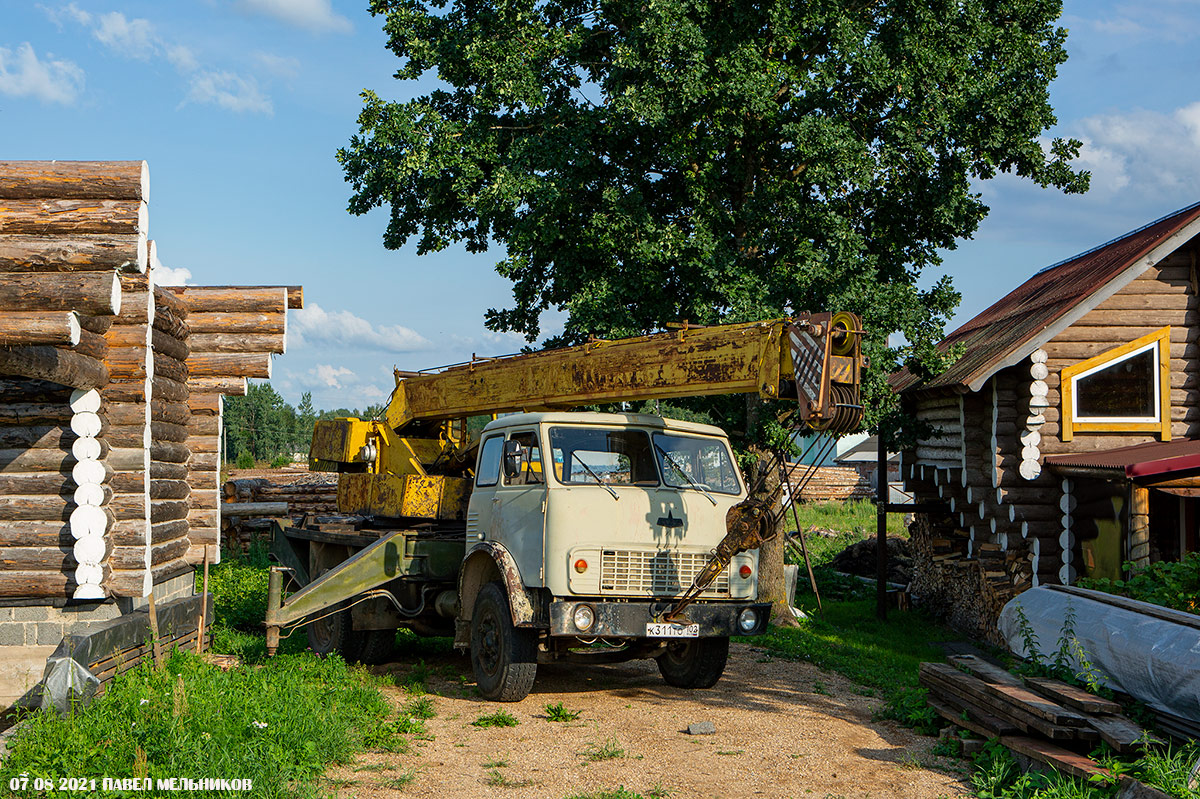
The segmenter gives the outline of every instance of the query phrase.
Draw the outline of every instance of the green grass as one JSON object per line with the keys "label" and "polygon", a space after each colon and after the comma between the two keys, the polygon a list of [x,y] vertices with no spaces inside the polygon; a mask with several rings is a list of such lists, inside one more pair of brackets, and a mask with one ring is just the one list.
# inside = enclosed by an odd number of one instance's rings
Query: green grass
{"label": "green grass", "polygon": [[507,711],[501,710],[491,714],[482,716],[471,722],[472,726],[483,728],[489,728],[512,727],[516,726],[520,723],[517,718]]}
{"label": "green grass", "polygon": [[664,799],[670,795],[666,790],[657,787],[644,795],[622,786],[616,788],[571,795],[565,799]]}
{"label": "green grass", "polygon": [[557,703],[545,705],[544,709],[547,715],[547,720],[553,722],[568,722],[576,720],[581,714],[582,710],[568,710],[561,701]]}
{"label": "green grass", "polygon": [[622,758],[626,756],[626,750],[622,747],[615,740],[611,739],[601,744],[588,744],[581,754],[587,760],[593,762]]}
{"label": "green grass", "polygon": [[[807,530],[813,527],[852,535],[850,543],[875,534],[877,520],[875,504],[864,500],[854,500],[845,502],[797,503],[795,506],[802,530]],[[889,536],[908,537],[903,515],[889,513],[887,530]],[[789,530],[795,523],[789,509],[784,522]],[[806,542],[813,543],[818,540],[830,541],[821,536],[806,536]]]}
{"label": "green grass", "polygon": [[[157,671],[146,662],[122,676],[85,710],[69,716],[49,711],[31,715],[10,742],[10,752],[0,767],[0,785],[21,772],[44,777],[62,775],[165,778],[182,776],[253,779],[252,797],[307,797],[320,795],[319,777],[329,763],[346,763],[355,752],[365,748],[391,748],[396,737],[382,723],[391,711],[375,679],[335,658],[322,660],[310,655],[282,655],[256,667],[222,671],[188,653],[175,651]],[[138,796],[158,796],[153,790]]]}
{"label": "green grass", "polygon": [[386,781],[383,786],[390,788],[401,790],[413,782],[417,775],[416,771],[411,769],[403,769],[396,776]]}

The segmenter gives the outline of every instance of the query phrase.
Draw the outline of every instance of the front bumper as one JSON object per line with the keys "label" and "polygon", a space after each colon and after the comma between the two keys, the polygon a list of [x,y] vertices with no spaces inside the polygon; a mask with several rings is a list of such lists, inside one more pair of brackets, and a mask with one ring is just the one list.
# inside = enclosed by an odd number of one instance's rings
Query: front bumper
{"label": "front bumper", "polygon": [[[550,634],[558,636],[611,637],[645,638],[647,623],[661,621],[661,617],[672,606],[673,602],[612,602],[585,600],[555,600],[550,603]],[[727,602],[719,603],[697,603],[689,605],[677,623],[699,623],[700,637],[716,637],[750,635],[760,635],[766,631],[770,615],[770,603]],[[585,604],[595,611],[595,623],[591,629],[582,632],[575,625],[573,619],[576,607]],[[743,631],[738,624],[738,617],[746,608],[755,610],[757,622],[752,631]]]}

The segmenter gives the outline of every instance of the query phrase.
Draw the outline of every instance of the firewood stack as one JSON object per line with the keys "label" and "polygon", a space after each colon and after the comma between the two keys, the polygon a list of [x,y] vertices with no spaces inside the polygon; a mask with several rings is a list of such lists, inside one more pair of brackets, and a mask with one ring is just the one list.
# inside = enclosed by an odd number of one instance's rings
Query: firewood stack
{"label": "firewood stack", "polygon": [[287,516],[297,523],[307,513],[311,520],[319,520],[324,515],[337,514],[337,475],[314,473],[286,482],[276,482],[262,478],[242,478],[226,481],[223,488],[222,541],[228,547],[239,547],[246,551],[255,535],[265,533],[270,523],[269,517]]}
{"label": "firewood stack", "polygon": [[950,663],[921,663],[920,682],[928,691],[927,703],[946,721],[987,738],[995,738],[1016,753],[1048,765],[1063,773],[1084,778],[1110,774],[1084,754],[1104,740],[1119,754],[1134,754],[1144,746],[1160,743],[1124,715],[1120,705],[1057,680],[1038,678],[1023,679],[973,655],[950,656]]}
{"label": "firewood stack", "polygon": [[[205,544],[217,544],[216,535],[194,534],[189,525],[191,495],[216,503],[218,449],[209,442],[219,438],[219,396],[225,387],[211,384],[211,375],[225,379],[234,368],[193,363],[188,301],[155,285],[158,250],[147,238],[148,168],[144,162],[0,162],[0,567],[0,597],[99,599],[111,596],[143,597],[158,583],[185,572],[206,555]],[[283,328],[274,317],[279,333],[265,352],[252,337],[242,352],[225,352],[226,358],[253,358],[256,368],[238,373],[242,393],[246,376],[268,376],[270,352],[282,352]],[[287,310],[287,289],[216,289],[229,305],[208,310],[235,311],[242,297],[268,293],[281,299],[271,309],[276,318]],[[195,478],[201,471],[209,482],[198,492]],[[192,442],[208,457],[198,460],[192,456]]]}

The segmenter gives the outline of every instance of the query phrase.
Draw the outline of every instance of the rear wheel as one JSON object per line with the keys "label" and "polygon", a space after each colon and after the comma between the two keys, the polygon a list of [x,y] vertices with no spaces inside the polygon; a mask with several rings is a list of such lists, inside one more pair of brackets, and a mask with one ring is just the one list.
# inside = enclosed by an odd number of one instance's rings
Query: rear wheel
{"label": "rear wheel", "polygon": [[396,629],[383,629],[381,630],[367,630],[356,633],[361,638],[361,645],[358,659],[365,664],[375,665],[388,662],[395,648],[396,634]]}
{"label": "rear wheel", "polygon": [[712,637],[670,642],[665,652],[656,658],[661,675],[667,684],[676,687],[692,689],[703,689],[713,687],[722,675],[727,661],[729,646],[729,637]]}
{"label": "rear wheel", "polygon": [[477,684],[482,695],[487,699],[504,702],[520,701],[528,695],[534,682],[537,665],[536,634],[533,630],[519,629],[513,625],[506,593],[500,583],[489,583],[482,588],[477,596],[471,621],[471,661]]}
{"label": "rear wheel", "polygon": [[363,634],[353,630],[350,610],[342,610],[310,623],[305,627],[310,648],[320,657],[325,658],[336,653],[349,662],[359,661],[363,646]]}

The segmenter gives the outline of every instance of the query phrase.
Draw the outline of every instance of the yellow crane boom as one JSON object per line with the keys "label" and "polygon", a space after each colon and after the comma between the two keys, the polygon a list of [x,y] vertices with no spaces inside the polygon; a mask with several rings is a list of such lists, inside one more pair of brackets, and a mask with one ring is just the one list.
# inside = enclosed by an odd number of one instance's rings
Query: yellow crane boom
{"label": "yellow crane boom", "polygon": [[490,359],[480,359],[434,372],[411,375],[397,373],[396,386],[381,420],[340,419],[317,422],[310,456],[314,468],[342,472],[339,482],[339,511],[380,516],[441,519],[461,518],[470,489],[465,454],[469,446],[462,419],[505,412],[568,408],[592,404],[721,394],[756,393],[766,399],[796,400],[798,420],[816,429],[850,430],[861,418],[859,391],[862,367],[860,319],[852,313],[803,314],[780,320],[701,327],[682,325],[678,330],[617,340],[597,340],[573,347]]}

